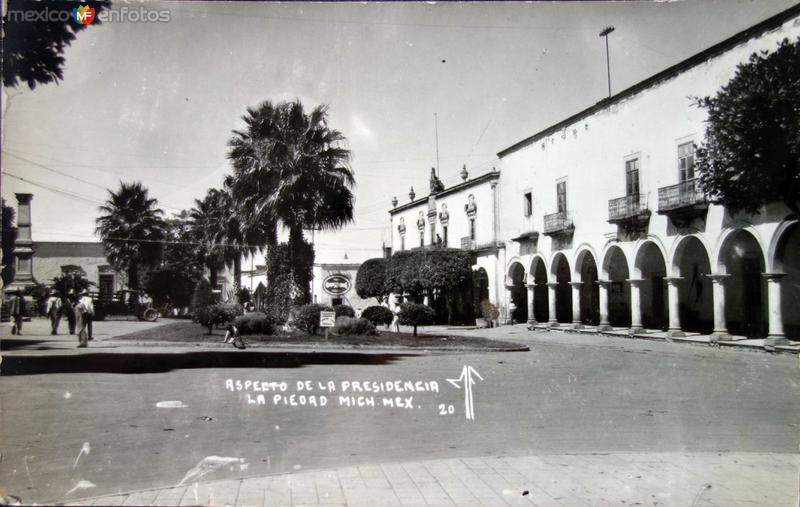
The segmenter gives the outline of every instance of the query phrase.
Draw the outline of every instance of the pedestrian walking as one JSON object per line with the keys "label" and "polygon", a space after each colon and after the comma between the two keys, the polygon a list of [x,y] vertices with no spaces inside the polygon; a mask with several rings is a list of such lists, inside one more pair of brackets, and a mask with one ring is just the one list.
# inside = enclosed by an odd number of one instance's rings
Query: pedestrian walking
{"label": "pedestrian walking", "polygon": [[84,296],[88,296],[88,292],[84,291],[80,296],[74,307],[77,323],[78,338],[79,340],[78,348],[84,348],[88,346],[88,328],[90,320],[89,313],[93,309],[90,297],[88,304]]}
{"label": "pedestrian walking", "polygon": [[400,313],[400,306],[398,303],[393,310],[394,316],[391,326],[395,329],[395,332],[400,333],[399,315]]}
{"label": "pedestrian walking", "polygon": [[77,318],[74,308],[76,302],[74,293],[70,290],[70,294],[62,294],[62,305],[63,315],[67,317],[69,334],[74,335],[76,334]]}
{"label": "pedestrian walking", "polygon": [[9,310],[12,322],[12,328],[11,333],[13,334],[21,335],[22,333],[23,318],[25,310],[25,302],[23,297],[21,291],[17,289],[11,293],[12,295],[10,301]]}
{"label": "pedestrian walking", "polygon": [[93,324],[94,310],[93,301],[87,290],[83,292],[80,297],[80,300],[83,304],[87,310],[85,315],[86,323],[87,336],[88,340],[93,340]]}
{"label": "pedestrian walking", "polygon": [[52,293],[51,293],[46,302],[45,307],[45,313],[49,318],[51,322],[51,335],[58,335],[58,330],[62,316],[62,300],[60,295],[57,291]]}
{"label": "pedestrian walking", "polygon": [[246,345],[241,337],[238,329],[233,322],[229,322],[226,328],[226,334],[223,343],[231,343],[235,347],[239,349],[245,349]]}

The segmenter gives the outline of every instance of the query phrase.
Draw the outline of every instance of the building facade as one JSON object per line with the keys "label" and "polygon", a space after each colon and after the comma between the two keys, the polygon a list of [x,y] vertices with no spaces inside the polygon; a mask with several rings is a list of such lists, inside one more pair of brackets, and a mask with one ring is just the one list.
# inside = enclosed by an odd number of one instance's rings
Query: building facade
{"label": "building facade", "polygon": [[474,270],[478,273],[479,293],[488,293],[488,300],[496,302],[503,297],[504,283],[501,274],[505,267],[504,248],[499,235],[500,204],[498,198],[498,183],[501,177],[496,170],[471,178],[465,166],[461,172],[462,182],[449,188],[444,187],[432,171],[431,177],[430,194],[417,198],[412,188],[409,194],[409,202],[401,205],[393,197],[393,209],[389,210],[392,235],[392,252],[422,248],[440,247],[465,249],[473,253],[475,260]]}
{"label": "building facade", "polygon": [[[791,310],[800,302],[800,226],[783,202],[766,205],[758,215],[736,214],[708,202],[697,184],[693,153],[704,140],[706,112],[691,97],[713,96],[734,76],[737,65],[748,60],[753,52],[774,50],[783,39],[797,40],[800,35],[800,7],[791,8],[499,152],[499,166],[490,185],[470,184],[473,180],[391,210],[394,250],[431,243],[431,234],[443,231],[439,208],[447,202],[455,237],[468,234],[468,220],[455,221],[471,193],[478,204],[477,242],[489,240],[492,246],[487,255],[478,254],[476,269],[483,268],[498,284],[490,294],[505,321],[575,327],[626,328],[632,332],[665,331],[672,336],[695,332],[712,335],[713,340],[733,337],[768,337],[768,343],[784,343],[786,335],[800,337],[800,313]],[[483,202],[492,203],[489,215],[480,215]],[[451,245],[473,249],[476,245],[468,242]]]}

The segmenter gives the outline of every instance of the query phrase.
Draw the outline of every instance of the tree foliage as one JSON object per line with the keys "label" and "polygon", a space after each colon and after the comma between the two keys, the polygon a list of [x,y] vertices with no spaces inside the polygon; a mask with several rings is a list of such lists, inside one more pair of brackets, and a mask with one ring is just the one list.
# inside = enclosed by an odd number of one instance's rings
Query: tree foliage
{"label": "tree foliage", "polygon": [[166,231],[166,225],[163,218],[163,211],[157,207],[157,200],[149,197],[147,189],[140,183],[121,183],[120,188],[117,192],[109,190],[109,197],[105,204],[98,209],[102,213],[96,220],[96,232],[102,239],[106,256],[115,269],[127,271],[129,289],[138,290],[140,269],[155,266],[160,262]]}
{"label": "tree foliage", "polygon": [[386,269],[388,262],[386,258],[374,258],[367,260],[360,265],[356,275],[356,281],[355,286],[357,295],[363,299],[375,297],[379,304],[383,302],[391,291],[387,289],[386,282]]}
{"label": "tree foliage", "polygon": [[16,259],[14,253],[17,232],[14,226],[15,222],[15,211],[13,207],[7,205],[3,198],[1,202],[2,212],[2,282],[3,286],[9,285],[14,279],[16,271]]}
{"label": "tree foliage", "polygon": [[[3,18],[3,63],[2,70],[3,86],[11,88],[15,87],[21,82],[27,84],[30,89],[34,89],[36,85],[60,81],[63,77],[64,51],[75,39],[77,34],[88,27],[71,19],[56,21],[43,19],[47,13],[71,13],[79,4],[73,1],[51,0],[44,2],[25,0],[8,0]],[[100,24],[99,14],[110,7],[110,2],[100,1],[86,1],[80,3],[95,9],[95,20],[92,25]]]}
{"label": "tree foliage", "polygon": [[[313,252],[308,256],[308,246],[303,237],[303,229],[337,229],[352,221],[354,196],[352,191],[355,181],[349,165],[350,151],[345,146],[346,140],[342,133],[329,127],[327,106],[319,106],[307,113],[299,100],[274,104],[268,100],[253,108],[248,108],[243,118],[246,128],[234,131],[230,140],[228,157],[232,162],[234,173],[231,179],[231,191],[249,221],[264,224],[268,256],[277,243],[277,227],[279,223],[289,230],[289,246],[295,285],[299,291],[295,299],[301,302],[310,302],[310,278],[307,274],[313,262]],[[268,271],[269,279],[277,274]]]}
{"label": "tree foliage", "polygon": [[402,305],[398,316],[400,324],[413,326],[413,335],[417,337],[417,327],[431,324],[435,321],[436,314],[434,310],[428,306],[421,304],[406,303]]}
{"label": "tree foliage", "polygon": [[708,121],[705,144],[697,151],[697,162],[701,187],[710,198],[734,211],[743,210],[754,214],[766,203],[781,199],[794,213],[799,214],[800,192],[800,40],[793,43],[783,40],[775,51],[754,53],[747,62],[738,65],[735,75],[715,96],[699,99],[698,104],[708,110]]}

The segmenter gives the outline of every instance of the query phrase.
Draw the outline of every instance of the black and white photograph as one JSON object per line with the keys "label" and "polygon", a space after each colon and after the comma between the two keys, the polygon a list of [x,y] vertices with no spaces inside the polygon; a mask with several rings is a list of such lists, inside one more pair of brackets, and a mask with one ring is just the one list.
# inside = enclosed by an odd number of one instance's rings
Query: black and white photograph
{"label": "black and white photograph", "polygon": [[2,0],[0,375],[0,505],[318,507],[800,507],[800,6],[795,0],[278,2],[274,1]]}

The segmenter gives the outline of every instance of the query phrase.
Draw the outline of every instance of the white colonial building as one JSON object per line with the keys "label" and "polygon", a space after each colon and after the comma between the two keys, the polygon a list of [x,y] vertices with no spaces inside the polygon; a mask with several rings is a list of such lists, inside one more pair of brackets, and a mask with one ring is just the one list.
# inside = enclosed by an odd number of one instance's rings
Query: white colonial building
{"label": "white colonial building", "polygon": [[[554,326],[598,326],[602,329],[629,328],[631,332],[668,331],[672,337],[688,331],[712,334],[715,339],[736,336],[768,336],[773,344],[800,335],[800,312],[794,311],[800,301],[800,228],[787,207],[779,202],[765,206],[758,215],[732,215],[724,208],[707,202],[695,181],[694,151],[704,140],[706,112],[691,98],[713,95],[734,76],[736,66],[756,51],[773,51],[782,39],[797,40],[800,35],[800,7],[793,7],[501,151],[497,171],[391,209],[394,251],[435,242],[437,233],[451,246],[472,249],[476,254],[476,267],[488,273],[491,300],[499,306],[504,320]],[[478,209],[471,214],[465,208],[472,201]],[[449,221],[440,219],[446,203]]]}

